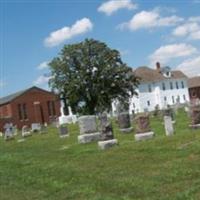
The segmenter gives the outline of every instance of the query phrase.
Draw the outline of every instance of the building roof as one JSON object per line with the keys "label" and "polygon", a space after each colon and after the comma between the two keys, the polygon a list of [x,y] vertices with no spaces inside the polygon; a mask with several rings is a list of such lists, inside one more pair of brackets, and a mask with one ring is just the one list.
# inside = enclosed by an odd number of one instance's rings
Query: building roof
{"label": "building roof", "polygon": [[183,72],[179,71],[171,71],[171,77],[166,77],[159,71],[161,70],[156,69],[148,68],[150,67],[142,66],[144,67],[140,67],[135,70],[134,73],[137,77],[139,77],[141,82],[155,82],[164,80],[173,79],[187,79],[187,77]]}
{"label": "building roof", "polygon": [[189,78],[188,81],[188,86],[189,88],[200,87],[200,76],[196,76],[196,77]]}
{"label": "building roof", "polygon": [[29,91],[33,89],[37,89],[40,90],[50,93],[52,92],[47,91],[35,86],[31,87],[27,89],[23,90],[17,92],[4,97],[0,98],[0,105],[6,104],[10,102],[20,96]]}

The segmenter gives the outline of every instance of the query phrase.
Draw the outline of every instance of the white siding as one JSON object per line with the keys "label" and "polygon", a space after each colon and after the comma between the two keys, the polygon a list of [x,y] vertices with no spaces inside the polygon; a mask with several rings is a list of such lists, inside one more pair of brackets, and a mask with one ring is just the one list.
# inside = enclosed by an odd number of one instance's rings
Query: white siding
{"label": "white siding", "polygon": [[[169,80],[164,80],[159,82],[149,83],[144,83],[139,85],[138,90],[138,99],[134,96],[132,99],[132,104],[134,103],[135,104],[135,108],[132,107],[134,106],[130,106],[130,111],[131,113],[133,109],[136,112],[152,111],[154,110],[156,105],[158,105],[162,109],[168,105],[172,105],[176,103],[178,96],[180,99],[180,103],[184,103],[189,100],[189,96],[188,87],[186,79],[177,79],[175,80],[171,79],[167,79]],[[173,85],[173,89],[170,88],[170,83],[171,81]],[[178,82],[178,84],[179,88],[177,90],[176,86],[176,82]],[[149,85],[151,85],[151,92],[149,92]],[[165,86],[165,90],[163,90],[163,83]],[[184,88],[182,88],[182,81],[184,85]],[[172,98],[174,98],[174,103],[172,99]],[[147,105],[149,101],[150,105]]]}

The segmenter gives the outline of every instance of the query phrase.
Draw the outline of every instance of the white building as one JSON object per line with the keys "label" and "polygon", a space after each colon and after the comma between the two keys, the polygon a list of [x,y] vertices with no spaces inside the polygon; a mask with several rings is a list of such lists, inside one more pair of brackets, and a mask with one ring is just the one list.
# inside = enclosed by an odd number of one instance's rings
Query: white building
{"label": "white building", "polygon": [[[183,72],[179,71],[173,71],[168,67],[160,67],[160,63],[156,63],[156,69],[145,67],[141,67],[137,68],[134,72],[135,75],[140,78],[140,83],[137,89],[138,97],[134,96],[131,100],[130,105],[130,114],[133,110],[136,113],[140,112],[151,111],[155,110],[156,105],[161,109],[165,108],[168,105],[173,105],[178,102],[183,103],[189,101],[189,96],[187,80],[187,76]],[[114,114],[116,109],[114,105],[113,108]]]}

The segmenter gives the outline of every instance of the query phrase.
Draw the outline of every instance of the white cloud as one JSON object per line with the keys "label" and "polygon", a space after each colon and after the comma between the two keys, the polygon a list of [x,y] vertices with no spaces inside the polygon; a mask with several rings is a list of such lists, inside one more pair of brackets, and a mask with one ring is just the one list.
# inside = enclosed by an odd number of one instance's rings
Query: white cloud
{"label": "white cloud", "polygon": [[41,70],[45,69],[49,67],[48,64],[50,62],[47,61],[43,61],[45,62],[40,63],[37,68],[37,69]]}
{"label": "white cloud", "polygon": [[151,61],[151,64],[153,64],[158,61],[165,64],[166,63],[170,61],[171,59],[176,58],[189,56],[195,54],[197,51],[198,50],[194,47],[190,45],[183,43],[179,44],[172,44],[164,46],[162,46],[159,48],[151,55],[149,57]]}
{"label": "white cloud", "polygon": [[173,30],[172,35],[178,37],[187,37],[187,38],[192,40],[196,40],[200,39],[200,23],[198,23],[198,19],[199,21],[200,19],[199,20],[197,16],[196,18],[191,18],[185,23],[177,27]]}
{"label": "white cloud", "polygon": [[193,16],[191,17],[190,17],[182,24],[178,26],[173,30],[172,35],[176,37],[185,37],[186,39],[195,40],[199,40],[200,38],[200,16]]}
{"label": "white cloud", "polygon": [[193,16],[189,18],[188,21],[191,22],[200,22],[200,16]]}
{"label": "white cloud", "polygon": [[42,75],[38,77],[33,83],[35,85],[42,85],[47,84],[49,80],[51,77],[45,76],[46,75]]}
{"label": "white cloud", "polygon": [[197,23],[186,23],[182,25],[181,25],[174,29],[173,34],[173,35],[178,37],[181,36],[186,36],[194,32],[198,31],[200,27],[199,26]]}
{"label": "white cloud", "polygon": [[83,34],[87,32],[92,30],[93,26],[92,22],[88,18],[84,18],[75,22],[71,27],[67,27],[67,26],[55,31],[51,33],[50,34],[44,41],[45,46],[50,47],[56,46],[60,44],[66,40],[71,39],[71,38],[81,34]]}
{"label": "white cloud", "polygon": [[98,9],[99,12],[102,12],[109,16],[109,15],[113,15],[112,14],[120,9],[125,9],[132,10],[137,8],[137,5],[130,0],[109,0],[111,1],[104,2]]}
{"label": "white cloud", "polygon": [[158,27],[171,26],[175,25],[180,22],[183,21],[183,18],[181,18],[175,15],[164,17],[163,18],[160,14],[160,9],[155,9],[151,11],[142,11],[133,16],[131,20],[120,25],[119,24],[119,28],[123,29],[126,28],[132,31],[134,31],[140,29],[146,29]]}
{"label": "white cloud", "polygon": [[177,70],[181,70],[182,71],[187,75],[191,77],[194,76],[200,75],[200,54],[199,56],[195,58],[191,58],[184,61],[179,65],[177,66]]}

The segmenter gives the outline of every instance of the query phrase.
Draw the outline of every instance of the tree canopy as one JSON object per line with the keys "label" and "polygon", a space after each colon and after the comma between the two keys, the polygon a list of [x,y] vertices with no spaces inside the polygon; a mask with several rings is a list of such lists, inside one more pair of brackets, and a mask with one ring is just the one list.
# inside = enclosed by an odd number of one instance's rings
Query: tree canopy
{"label": "tree canopy", "polygon": [[64,100],[65,106],[70,105],[74,112],[84,114],[93,114],[107,110],[110,111],[112,101],[117,99],[120,101],[124,102],[132,96],[135,92],[135,87],[137,86],[138,82],[137,78],[133,75],[132,69],[122,62],[120,54],[117,50],[111,49],[104,43],[93,39],[86,39],[85,41],[75,44],[65,45],[58,56],[53,59],[49,64],[51,72],[51,79],[49,80],[49,84],[52,89],[57,91],[62,99]]}

